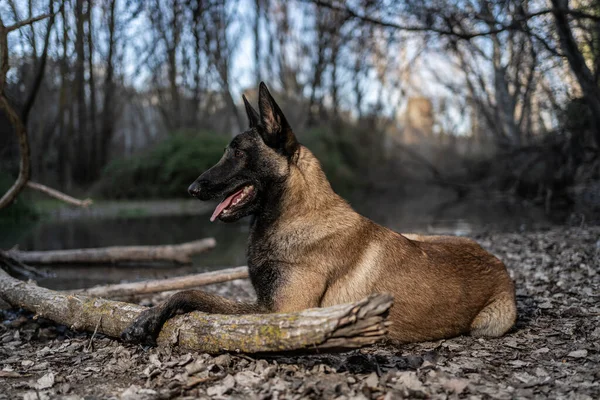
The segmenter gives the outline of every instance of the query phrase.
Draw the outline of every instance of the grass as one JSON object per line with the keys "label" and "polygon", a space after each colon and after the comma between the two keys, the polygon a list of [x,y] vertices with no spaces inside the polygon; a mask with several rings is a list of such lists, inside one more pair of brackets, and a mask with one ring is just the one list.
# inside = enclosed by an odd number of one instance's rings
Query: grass
{"label": "grass", "polygon": [[94,191],[96,195],[109,199],[179,198],[188,196],[187,187],[205,170],[209,168],[217,162],[223,154],[223,150],[229,141],[228,137],[207,132],[197,133],[181,132],[173,135],[146,151],[128,158],[113,161],[106,167]]}

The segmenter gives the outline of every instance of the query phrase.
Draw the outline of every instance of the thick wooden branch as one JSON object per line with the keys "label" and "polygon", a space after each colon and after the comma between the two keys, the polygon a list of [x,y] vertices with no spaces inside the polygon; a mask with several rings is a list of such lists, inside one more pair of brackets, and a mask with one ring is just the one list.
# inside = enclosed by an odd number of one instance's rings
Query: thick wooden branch
{"label": "thick wooden branch", "polygon": [[[392,303],[392,296],[385,294],[371,296],[355,303],[285,314],[220,315],[195,312],[175,317],[165,323],[158,339],[158,344],[164,346],[176,345],[187,350],[214,353],[226,351],[257,353],[306,350],[357,348],[383,340],[387,332],[388,323],[385,318]],[[119,337],[122,331],[131,324],[144,308],[134,304],[91,298],[79,295],[67,295],[17,280],[0,271],[0,297],[14,307],[20,307],[33,312],[40,316],[68,326],[74,329],[101,333],[113,337]]]}
{"label": "thick wooden branch", "polygon": [[30,163],[30,148],[25,127],[16,111],[6,97],[4,92],[6,83],[6,77],[9,67],[8,42],[7,37],[9,29],[5,27],[0,18],[0,111],[4,111],[13,128],[18,139],[20,154],[20,165],[19,174],[15,182],[0,199],[0,209],[4,208],[11,204],[18,195],[23,189],[29,179],[31,170]]}
{"label": "thick wooden branch", "polygon": [[95,297],[112,298],[120,298],[144,294],[187,289],[212,284],[225,282],[237,279],[243,279],[248,278],[248,270],[246,266],[231,268],[222,270],[171,278],[156,280],[100,286],[70,292],[73,293]]}
{"label": "thick wooden branch", "polygon": [[55,198],[69,204],[85,208],[89,206],[93,203],[92,199],[88,198],[81,200],[68,195],[57,190],[36,182],[28,181],[26,185],[30,188],[41,192],[46,194],[51,197]]}
{"label": "thick wooden branch", "polygon": [[100,248],[47,251],[30,251],[8,250],[8,254],[24,263],[38,265],[77,264],[107,264],[153,262],[172,262],[180,264],[188,264],[192,262],[191,256],[210,250],[216,246],[215,238],[207,238],[199,240],[176,245],[142,246],[120,246]]}
{"label": "thick wooden branch", "polygon": [[20,165],[19,174],[15,182],[9,189],[0,199],[0,209],[4,208],[11,204],[21,191],[22,191],[30,177],[30,148],[25,129],[16,111],[1,92],[0,94],[0,110],[4,110],[9,120],[13,126],[18,138],[21,157],[20,160]]}

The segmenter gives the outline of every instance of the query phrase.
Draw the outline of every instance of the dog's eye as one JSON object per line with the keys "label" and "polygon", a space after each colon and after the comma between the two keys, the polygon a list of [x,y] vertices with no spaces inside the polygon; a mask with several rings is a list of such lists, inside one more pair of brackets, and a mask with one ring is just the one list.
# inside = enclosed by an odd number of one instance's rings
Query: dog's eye
{"label": "dog's eye", "polygon": [[234,152],[234,156],[237,158],[242,158],[244,156],[244,152],[238,149],[237,148]]}

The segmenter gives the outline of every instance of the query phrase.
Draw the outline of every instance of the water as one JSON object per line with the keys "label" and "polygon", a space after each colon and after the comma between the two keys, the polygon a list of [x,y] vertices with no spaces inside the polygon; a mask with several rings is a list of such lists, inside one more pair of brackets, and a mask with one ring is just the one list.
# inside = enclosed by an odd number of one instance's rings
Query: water
{"label": "water", "polygon": [[38,279],[39,285],[55,289],[71,289],[88,287],[100,284],[147,279],[154,279],[212,270],[233,266],[245,265],[245,250],[248,233],[248,221],[235,224],[209,223],[210,214],[193,216],[179,216],[157,217],[75,219],[44,221],[24,227],[10,227],[0,225],[0,248],[9,248],[17,244],[20,250],[53,250],[115,246],[176,244],[213,236],[217,242],[217,247],[211,251],[195,256],[193,266],[170,266],[166,265],[154,266],[57,266],[47,270],[52,272],[53,277]]}
{"label": "water", "polygon": [[[170,216],[120,217],[113,215],[107,218],[72,217],[51,219],[28,225],[10,226],[0,226],[0,248],[6,249],[18,245],[21,250],[51,250],[113,246],[175,244],[207,237],[215,237],[218,246],[209,252],[196,256],[192,266],[150,266],[134,267],[96,266],[92,267],[80,266],[52,267],[53,277],[37,280],[40,285],[57,289],[71,289],[87,287],[99,284],[161,278],[242,265],[246,265],[245,252],[249,227],[247,219],[231,224],[209,222],[210,211],[203,207],[198,215]],[[551,224],[539,209],[527,207],[519,207],[501,199],[473,198],[454,202],[451,195],[443,192],[433,192],[416,198],[372,195],[353,204],[359,212],[396,231],[435,234],[475,235],[483,231],[514,231],[544,227]]]}

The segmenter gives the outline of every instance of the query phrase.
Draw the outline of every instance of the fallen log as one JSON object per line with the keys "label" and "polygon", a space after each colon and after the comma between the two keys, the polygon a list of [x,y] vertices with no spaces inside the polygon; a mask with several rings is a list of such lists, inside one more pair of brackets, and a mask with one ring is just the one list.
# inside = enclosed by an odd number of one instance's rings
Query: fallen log
{"label": "fallen log", "polygon": [[70,293],[95,297],[112,298],[120,298],[144,294],[156,293],[168,291],[187,289],[212,284],[220,283],[238,279],[243,279],[248,278],[248,268],[245,266],[220,270],[171,278],[129,283],[116,284],[99,286],[71,291]]}
{"label": "fallen log", "polygon": [[107,264],[153,262],[171,262],[181,264],[190,264],[192,255],[201,253],[216,247],[216,242],[213,237],[175,245],[141,246],[120,246],[100,248],[47,251],[30,251],[10,250],[6,252],[9,256],[17,259],[26,264],[41,265],[76,264]]}
{"label": "fallen log", "polygon": [[[174,317],[164,325],[158,339],[159,346],[178,346],[186,350],[213,353],[219,353],[224,351],[254,353],[328,349],[343,349],[356,348],[376,343],[386,336],[388,323],[386,317],[393,298],[387,294],[377,294],[354,303],[281,314],[218,315],[195,312]],[[0,297],[14,307],[19,307],[34,312],[39,316],[68,326],[73,329],[99,333],[118,338],[122,332],[145,308],[134,304],[92,298],[79,295],[67,295],[12,278],[0,269]]]}

